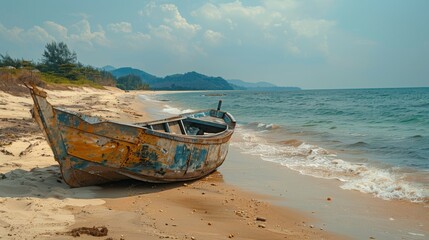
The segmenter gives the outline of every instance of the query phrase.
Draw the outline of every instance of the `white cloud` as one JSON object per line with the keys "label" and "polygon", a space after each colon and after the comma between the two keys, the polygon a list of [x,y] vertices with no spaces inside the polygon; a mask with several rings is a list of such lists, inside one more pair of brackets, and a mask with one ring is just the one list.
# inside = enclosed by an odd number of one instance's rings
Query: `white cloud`
{"label": "white cloud", "polygon": [[22,41],[21,36],[24,32],[24,29],[18,28],[19,27],[14,27],[10,29],[6,27],[0,23],[0,36],[5,39],[13,42],[14,41]]}
{"label": "white cloud", "polygon": [[45,29],[37,25],[36,25],[31,28],[27,30],[22,29],[17,27],[13,27],[10,29],[7,28],[1,24],[0,25],[0,34],[1,38],[5,39],[11,42],[17,43],[34,42],[44,42],[42,43],[53,41],[56,39],[48,33]]}
{"label": "white cloud", "polygon": [[[192,16],[196,18],[201,26],[206,27],[211,30],[222,34],[223,38],[232,44],[236,44],[242,46],[265,46],[273,48],[285,49],[286,54],[309,56],[329,53],[329,35],[332,29],[336,26],[336,22],[331,20],[321,18],[309,19],[303,17],[309,8],[299,1],[293,0],[267,0],[258,5],[249,5],[248,2],[236,1],[228,3],[207,3],[192,12]],[[312,0],[316,6],[328,8],[332,0]],[[207,30],[203,37],[207,37]]]}
{"label": "white cloud", "polygon": [[57,23],[50,21],[45,21],[44,23],[45,29],[51,33],[51,35],[55,36],[56,40],[58,41],[62,40],[63,41],[67,39],[68,37],[68,29],[65,27]]}
{"label": "white cloud", "polygon": [[145,16],[150,17],[157,7],[158,7],[155,2],[152,1],[147,4],[146,5],[144,9],[138,11],[138,14],[141,16]]}
{"label": "white cloud", "polygon": [[299,55],[301,52],[301,51],[297,45],[296,47],[296,44],[292,42],[288,42],[287,41],[286,46],[287,51],[288,51],[293,54],[295,55]]}
{"label": "white cloud", "polygon": [[40,42],[44,43],[48,42],[55,41],[55,38],[48,33],[45,29],[37,25],[32,28],[28,30],[26,34],[30,39],[39,41]]}
{"label": "white cloud", "polygon": [[228,3],[222,4],[221,3],[219,8],[221,12],[226,14],[227,15],[231,16],[232,15],[240,17],[255,18],[257,17],[265,14],[266,10],[264,7],[260,6],[245,6],[239,1]]}
{"label": "white cloud", "polygon": [[144,18],[151,29],[163,29],[167,28],[171,29],[171,33],[178,34],[193,35],[201,29],[201,25],[189,23],[187,19],[182,16],[179,10],[176,5],[172,4],[165,4],[157,5],[153,2],[146,5],[145,9],[138,11],[139,15],[140,15]]}
{"label": "white cloud", "polygon": [[151,39],[151,36],[150,35],[139,32],[136,33],[129,36],[132,39],[140,41],[146,41]]}
{"label": "white cloud", "polygon": [[125,33],[129,33],[132,32],[132,27],[131,23],[125,22],[120,22],[118,23],[112,23],[108,25],[109,29],[116,33],[121,33],[121,32]]}
{"label": "white cloud", "polygon": [[94,44],[94,43],[105,46],[109,44],[109,42],[105,35],[105,32],[101,26],[98,26],[98,31],[92,31],[91,28],[90,23],[85,19],[82,20],[73,25],[74,30],[75,28],[75,33],[71,34],[70,37],[71,40],[80,42],[84,42],[91,46],[95,45]]}
{"label": "white cloud", "polygon": [[252,22],[257,25],[262,21],[266,20],[266,9],[261,6],[244,6],[239,0],[234,2],[226,3],[216,5],[211,3],[207,3],[200,8],[192,12],[192,16],[212,22],[225,23],[228,25],[231,30],[235,29],[239,23]]}
{"label": "white cloud", "polygon": [[142,18],[145,25],[140,27],[147,27],[147,33],[145,37],[150,39],[152,47],[161,51],[166,51],[178,55],[189,55],[196,51],[195,49],[195,45],[201,35],[200,35],[201,26],[190,22],[181,14],[177,6],[173,4],[165,4],[157,5],[154,1],[146,5],[144,9],[137,12]]}
{"label": "white cloud", "polygon": [[244,6],[241,1],[234,1],[236,2],[224,3],[216,5],[211,3],[207,3],[198,9],[192,12],[192,16],[210,21],[228,22],[233,24],[239,23],[252,22],[257,25],[266,21],[271,13],[263,6]]}
{"label": "white cloud", "polygon": [[125,37],[128,46],[134,49],[144,49],[151,44],[148,44],[152,38],[150,35],[142,33],[143,32],[136,32],[138,33],[127,34]]}
{"label": "white cloud", "polygon": [[224,37],[223,36],[220,32],[216,32],[212,30],[206,30],[204,34],[204,39],[208,41],[209,43],[214,45],[219,43]]}
{"label": "white cloud", "polygon": [[322,35],[327,33],[326,32],[330,30],[334,25],[335,27],[335,23],[334,21],[330,21],[323,19],[307,19],[303,20],[300,20],[292,21],[290,25],[292,29],[296,32],[298,36],[301,36],[310,38],[315,37],[322,34]]}
{"label": "white cloud", "polygon": [[221,20],[223,16],[221,11],[218,7],[211,3],[204,4],[201,8],[196,11],[193,11],[192,14],[195,17],[204,17],[208,19],[215,20]]}
{"label": "white cloud", "polygon": [[177,7],[173,4],[164,4],[160,6],[161,11],[165,13],[166,17],[164,18],[164,22],[171,26],[173,26],[177,29],[180,29],[188,32],[193,34],[201,28],[198,24],[190,24],[180,13]]}
{"label": "white cloud", "polygon": [[0,37],[16,43],[23,43],[23,44],[37,41],[38,42],[45,43],[53,41],[76,42],[84,42],[90,46],[99,45],[109,45],[110,41],[106,37],[105,32],[101,26],[98,26],[98,30],[92,32],[90,24],[86,18],[72,25],[74,31],[70,32],[66,27],[52,21],[44,21],[43,27],[36,25],[26,30],[16,27],[9,29],[0,24]]}
{"label": "white cloud", "polygon": [[173,33],[173,29],[171,27],[164,25],[160,25],[156,27],[151,27],[151,34],[155,37],[159,39],[170,41],[174,41],[175,40],[175,36],[171,33]]}
{"label": "white cloud", "polygon": [[143,9],[138,12],[146,24],[151,43],[161,48],[168,48],[173,51],[178,51],[177,54],[186,54],[195,50],[195,45],[200,49],[216,46],[221,48],[223,44],[237,45],[243,47],[250,47],[261,46],[265,48],[276,48],[285,50],[285,54],[294,55],[310,56],[316,54],[329,54],[329,31],[335,26],[335,22],[323,18],[309,19],[303,19],[299,13],[305,6],[301,2],[293,0],[280,1],[272,0],[267,0],[258,5],[251,5],[247,2],[237,1],[226,3],[209,2],[204,4],[190,13],[191,18],[187,19],[183,16],[175,4],[158,4],[151,2]]}

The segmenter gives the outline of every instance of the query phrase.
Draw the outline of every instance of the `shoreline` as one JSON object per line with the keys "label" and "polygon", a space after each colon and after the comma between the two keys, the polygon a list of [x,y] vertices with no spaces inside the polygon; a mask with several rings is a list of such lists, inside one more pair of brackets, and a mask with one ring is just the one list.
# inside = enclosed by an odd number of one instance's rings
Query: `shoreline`
{"label": "shoreline", "polygon": [[226,182],[245,190],[271,196],[267,199],[275,205],[288,207],[312,216],[319,221],[313,224],[317,227],[321,226],[329,231],[347,236],[356,239],[367,239],[371,237],[378,239],[395,239],[399,238],[410,239],[425,239],[429,232],[429,208],[426,204],[397,200],[384,200],[365,193],[355,191],[340,189],[341,181],[330,179],[322,179],[304,175],[274,163],[264,161],[258,157],[240,153],[240,149],[232,148],[224,165],[218,170],[222,172]]}
{"label": "shoreline", "polygon": [[[230,151],[224,164],[219,169],[227,183],[245,190],[266,195],[273,204],[295,209],[308,215],[314,216],[322,223],[329,226],[323,226],[330,231],[352,237],[356,239],[363,239],[371,237],[378,239],[391,239],[401,237],[407,239],[425,239],[429,234],[429,205],[423,202],[417,203],[401,200],[385,200],[376,197],[371,194],[359,192],[355,190],[345,190],[340,188],[341,182],[335,179],[325,179],[301,174],[277,163],[264,161],[260,157],[242,153],[242,150],[235,146],[230,146]],[[156,108],[162,109],[162,105]]]}
{"label": "shoreline", "polygon": [[[216,172],[202,179],[186,183],[164,184],[151,184],[131,180],[91,187],[77,188],[70,188],[62,181],[57,164],[47,143],[29,113],[32,103],[30,96],[17,97],[0,91],[1,112],[0,127],[3,137],[0,147],[0,228],[0,235],[10,239],[74,239],[68,232],[77,227],[105,226],[109,229],[108,236],[114,239],[158,239],[162,238],[185,239],[225,239],[229,238],[246,239],[348,239],[343,236],[333,234],[309,224],[315,221],[312,217],[295,210],[271,204],[262,196],[251,191],[245,191],[223,180],[223,174]],[[150,120],[150,104],[140,102],[137,96],[140,92],[126,92],[113,88],[99,90],[87,88],[81,88],[70,91],[48,91],[48,99],[53,105],[84,113],[103,117],[108,120],[126,122],[141,122]],[[82,235],[83,239],[92,239],[93,237]]]}
{"label": "shoreline", "polygon": [[[308,115],[304,118],[300,115],[294,116],[301,103],[294,104],[291,111],[281,108],[279,104],[275,111],[261,112],[252,112],[245,99],[251,100],[253,95],[243,92],[224,92],[217,95],[223,95],[224,105],[230,111],[236,115],[239,121],[235,136],[239,136],[236,141],[232,141],[232,146],[236,146],[246,153],[260,156],[267,161],[275,162],[306,175],[324,179],[337,179],[342,182],[341,189],[355,190],[375,195],[383,199],[389,199],[408,200],[412,202],[421,202],[429,204],[429,181],[427,168],[424,159],[424,143],[427,139],[425,131],[421,130],[421,136],[414,130],[409,133],[398,131],[389,135],[367,134],[374,127],[370,123],[350,120],[350,126],[361,126],[348,129],[342,120],[337,121],[335,115],[326,115],[317,120]],[[163,111],[176,114],[186,112],[189,107],[197,109],[209,106],[215,107],[213,103],[219,97],[211,97],[211,94],[187,93],[188,94],[162,95],[154,98],[166,102],[164,106],[157,107]],[[301,96],[287,96],[282,100],[286,102]],[[277,110],[280,115],[284,114],[286,118],[276,118]],[[251,102],[260,108],[264,103]],[[382,142],[383,136],[387,143],[380,144],[376,141]],[[400,146],[395,147],[395,142],[403,142]],[[407,151],[407,145],[412,145],[416,145]],[[402,159],[408,154],[410,159]],[[368,128],[363,128],[366,123]],[[383,124],[379,128],[384,129]],[[277,95],[273,98],[281,97]]]}

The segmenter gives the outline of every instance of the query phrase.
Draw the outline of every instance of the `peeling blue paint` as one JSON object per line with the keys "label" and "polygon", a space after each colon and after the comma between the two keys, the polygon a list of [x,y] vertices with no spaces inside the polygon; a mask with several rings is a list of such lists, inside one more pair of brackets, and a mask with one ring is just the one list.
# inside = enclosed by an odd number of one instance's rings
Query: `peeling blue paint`
{"label": "peeling blue paint", "polygon": [[205,149],[194,149],[192,155],[192,161],[190,165],[193,166],[194,169],[199,169],[205,163],[207,155],[207,150]]}
{"label": "peeling blue paint", "polygon": [[147,173],[151,171],[158,172],[162,172],[165,168],[164,164],[158,161],[143,161],[132,165],[128,167],[125,168],[128,170],[137,173]]}
{"label": "peeling blue paint", "polygon": [[73,164],[72,163],[73,168],[78,169],[82,169],[80,170],[87,168],[89,164],[89,162],[85,160],[75,157],[72,156],[69,158],[70,160]]}
{"label": "peeling blue paint", "polygon": [[182,145],[178,145],[176,148],[176,150],[174,158],[174,162],[169,168],[173,170],[182,170],[185,168],[186,168],[187,161],[191,152],[189,148],[184,144]]}

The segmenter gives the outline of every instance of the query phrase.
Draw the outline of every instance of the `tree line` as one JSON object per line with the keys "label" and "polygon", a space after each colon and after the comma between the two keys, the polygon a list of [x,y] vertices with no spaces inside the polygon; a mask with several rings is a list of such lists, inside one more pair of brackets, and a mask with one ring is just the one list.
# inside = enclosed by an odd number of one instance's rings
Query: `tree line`
{"label": "tree line", "polygon": [[36,62],[23,59],[13,58],[8,54],[0,54],[0,67],[13,67],[18,69],[21,68],[32,70],[36,69],[44,74],[48,74],[68,79],[72,82],[80,80],[88,80],[97,84],[115,86],[124,90],[145,89],[149,88],[148,84],[144,84],[139,76],[130,75],[121,77],[117,79],[109,72],[101,70],[89,65],[84,65],[78,61],[76,52],[70,50],[64,42],[54,42],[47,43],[40,62]]}

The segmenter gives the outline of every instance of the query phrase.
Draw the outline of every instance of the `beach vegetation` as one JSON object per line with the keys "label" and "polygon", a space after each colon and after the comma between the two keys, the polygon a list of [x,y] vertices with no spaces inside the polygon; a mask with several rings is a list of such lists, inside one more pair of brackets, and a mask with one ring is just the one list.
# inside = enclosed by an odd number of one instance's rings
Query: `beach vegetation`
{"label": "beach vegetation", "polygon": [[2,73],[8,73],[3,76],[8,76],[8,78],[13,78],[26,71],[27,75],[31,76],[47,83],[53,84],[74,85],[72,86],[83,85],[100,88],[102,86],[116,86],[116,78],[109,72],[101,70],[89,65],[85,65],[79,62],[75,51],[70,50],[66,43],[62,42],[50,42],[52,43],[47,43],[40,62],[35,62],[28,60],[11,57],[8,53],[4,54],[0,54],[0,68]]}
{"label": "beach vegetation", "polygon": [[[103,85],[116,86],[116,80],[114,76],[108,72],[96,68],[91,66],[82,64],[83,63],[78,62],[76,52],[70,50],[65,42],[55,43],[57,42],[52,42],[46,44],[42,57],[42,61],[38,66],[38,67],[42,73],[42,79],[52,82],[79,85],[83,84],[98,85]],[[52,75],[56,75],[56,78]]]}
{"label": "beach vegetation", "polygon": [[41,66],[47,71],[57,73],[64,73],[68,74],[71,72],[75,71],[77,60],[77,55],[74,51],[73,53],[64,42],[57,43],[54,41],[45,45],[45,49],[42,56],[42,61]]}
{"label": "beach vegetation", "polygon": [[149,89],[149,84],[144,83],[140,77],[135,75],[129,74],[130,75],[123,76],[118,78],[116,86],[121,89],[126,90],[145,90]]}
{"label": "beach vegetation", "polygon": [[96,83],[87,79],[83,78],[78,79],[74,80],[71,80],[68,78],[60,76],[50,73],[46,73],[42,72],[38,77],[43,81],[50,84],[57,84],[69,86],[88,86],[96,88],[102,88],[102,85]]}
{"label": "beach vegetation", "polygon": [[31,61],[22,59],[15,58],[17,59],[12,58],[8,53],[4,54],[0,54],[0,67],[5,68],[11,69],[15,68],[16,69],[20,68],[33,69],[35,68],[35,63]]}

